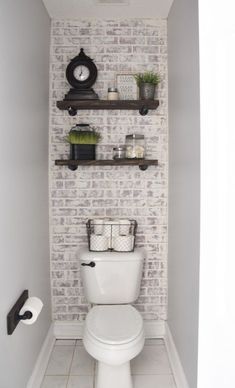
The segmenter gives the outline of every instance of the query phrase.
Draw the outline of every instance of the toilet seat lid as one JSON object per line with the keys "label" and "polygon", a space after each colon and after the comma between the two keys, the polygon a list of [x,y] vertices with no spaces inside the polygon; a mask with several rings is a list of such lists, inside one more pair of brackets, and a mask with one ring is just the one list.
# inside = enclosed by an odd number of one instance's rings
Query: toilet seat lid
{"label": "toilet seat lid", "polygon": [[130,342],[136,338],[137,338],[143,329],[143,320],[141,316],[137,310],[130,305],[103,305],[93,307],[88,314],[86,320],[86,325],[87,329],[91,335],[99,341],[103,343],[116,345]]}

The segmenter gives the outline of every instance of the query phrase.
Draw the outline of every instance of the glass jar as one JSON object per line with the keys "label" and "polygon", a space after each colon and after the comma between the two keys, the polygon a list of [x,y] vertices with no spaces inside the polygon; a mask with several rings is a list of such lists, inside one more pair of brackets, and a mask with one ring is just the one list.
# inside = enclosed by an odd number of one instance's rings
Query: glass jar
{"label": "glass jar", "polygon": [[107,95],[108,100],[118,100],[119,98],[119,96],[117,88],[111,87],[109,88],[108,89],[108,97]]}
{"label": "glass jar", "polygon": [[130,158],[135,159],[133,158],[142,159],[145,157],[145,140],[144,135],[133,134],[131,135],[127,135],[126,138],[126,158]]}
{"label": "glass jar", "polygon": [[126,156],[126,147],[124,146],[120,146],[118,147],[114,147],[113,150],[113,158],[114,160],[119,159],[124,159]]}

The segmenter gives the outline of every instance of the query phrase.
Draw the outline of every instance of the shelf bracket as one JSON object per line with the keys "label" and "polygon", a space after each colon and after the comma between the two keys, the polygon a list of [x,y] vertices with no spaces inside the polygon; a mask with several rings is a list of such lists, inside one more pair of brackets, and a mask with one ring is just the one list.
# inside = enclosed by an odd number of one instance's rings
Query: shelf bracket
{"label": "shelf bracket", "polygon": [[148,165],[142,164],[141,165],[140,163],[139,168],[141,171],[146,171],[148,169]]}
{"label": "shelf bracket", "polygon": [[72,171],[76,171],[78,168],[78,166],[69,164],[68,166],[68,170],[69,169]]}
{"label": "shelf bracket", "polygon": [[140,115],[144,116],[148,114],[148,108],[145,106],[141,107],[141,109],[139,111]]}

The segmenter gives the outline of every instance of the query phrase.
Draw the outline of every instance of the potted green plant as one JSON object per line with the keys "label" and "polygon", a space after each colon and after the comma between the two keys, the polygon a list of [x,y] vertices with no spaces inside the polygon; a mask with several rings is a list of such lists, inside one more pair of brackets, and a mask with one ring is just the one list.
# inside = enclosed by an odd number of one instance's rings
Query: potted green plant
{"label": "potted green plant", "polygon": [[90,128],[88,124],[79,124],[72,128],[66,138],[66,140],[70,145],[70,160],[96,160],[96,144],[101,140],[101,135],[97,132],[88,128]]}
{"label": "potted green plant", "polygon": [[161,77],[159,73],[155,73],[151,71],[147,71],[147,72],[135,74],[134,77],[139,88],[139,98],[142,100],[150,100],[154,99],[155,92],[156,86],[160,83],[161,79]]}

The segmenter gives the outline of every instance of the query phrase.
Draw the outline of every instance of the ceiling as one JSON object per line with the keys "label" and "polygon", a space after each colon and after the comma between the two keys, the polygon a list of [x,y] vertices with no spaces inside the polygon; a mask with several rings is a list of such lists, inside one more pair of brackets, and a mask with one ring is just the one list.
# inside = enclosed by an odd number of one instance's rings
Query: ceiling
{"label": "ceiling", "polygon": [[57,19],[61,19],[102,18],[167,18],[170,9],[173,2],[173,0],[42,0],[51,18]]}

